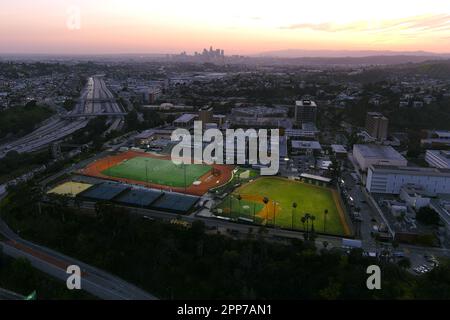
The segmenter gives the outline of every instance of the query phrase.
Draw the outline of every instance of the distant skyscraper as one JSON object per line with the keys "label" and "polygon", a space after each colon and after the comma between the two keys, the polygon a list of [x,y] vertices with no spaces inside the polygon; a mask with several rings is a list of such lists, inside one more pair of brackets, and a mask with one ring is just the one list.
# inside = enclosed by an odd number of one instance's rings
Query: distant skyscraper
{"label": "distant skyscraper", "polygon": [[366,130],[369,134],[371,136],[376,139],[380,141],[384,141],[387,139],[388,127],[389,120],[385,116],[378,112],[369,112],[367,113],[366,122]]}
{"label": "distant skyscraper", "polygon": [[295,106],[295,120],[297,124],[312,123],[316,124],[317,112],[317,106],[315,102],[308,99],[302,99],[304,100],[296,101]]}

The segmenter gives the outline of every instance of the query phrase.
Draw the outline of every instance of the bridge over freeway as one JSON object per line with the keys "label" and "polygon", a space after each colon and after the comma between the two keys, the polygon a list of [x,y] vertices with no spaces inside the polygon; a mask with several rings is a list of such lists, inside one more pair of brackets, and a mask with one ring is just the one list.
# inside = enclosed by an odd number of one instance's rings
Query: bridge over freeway
{"label": "bridge over freeway", "polygon": [[63,115],[60,117],[64,119],[83,118],[89,117],[106,116],[124,116],[128,114],[124,112],[99,112],[97,113],[77,113],[65,115]]}
{"label": "bridge over freeway", "polygon": [[88,103],[86,102],[93,103],[116,103],[116,99],[114,98],[84,98],[80,99],[76,99],[75,101],[79,103]]}

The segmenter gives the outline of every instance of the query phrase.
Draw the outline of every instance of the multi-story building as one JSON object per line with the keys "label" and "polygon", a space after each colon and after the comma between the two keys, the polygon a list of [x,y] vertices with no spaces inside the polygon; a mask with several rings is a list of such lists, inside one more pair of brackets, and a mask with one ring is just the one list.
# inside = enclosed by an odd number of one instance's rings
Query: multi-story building
{"label": "multi-story building", "polygon": [[198,114],[198,120],[202,121],[203,123],[203,124],[215,122],[213,120],[213,108],[211,107],[202,107],[204,108],[200,108]]}
{"label": "multi-story building", "polygon": [[450,169],[450,151],[448,150],[427,150],[425,156],[425,160],[431,167],[440,168]]}
{"label": "multi-story building", "polygon": [[421,140],[421,145],[426,147],[441,148],[446,148],[450,147],[450,131],[438,130],[434,130],[426,132],[426,138],[422,139]]}
{"label": "multi-story building", "polygon": [[382,141],[386,140],[387,139],[388,129],[389,119],[384,116],[380,113],[376,112],[368,112],[366,118],[366,130],[369,134],[371,136],[377,140]]}
{"label": "multi-story building", "polygon": [[370,192],[374,193],[395,194],[399,194],[405,185],[412,184],[423,187],[424,192],[431,195],[442,194],[450,194],[450,169],[427,168],[419,167],[393,166],[371,165],[368,171],[366,183],[366,189]]}
{"label": "multi-story building", "polygon": [[184,128],[188,129],[192,127],[197,117],[197,115],[195,114],[184,114],[182,115],[173,121],[173,126],[179,128]]}
{"label": "multi-story building", "polygon": [[316,123],[317,113],[317,106],[315,102],[311,100],[303,99],[305,100],[296,101],[295,106],[295,121],[297,124],[312,123]]}
{"label": "multi-story building", "polygon": [[348,154],[347,150],[345,146],[336,144],[332,144],[331,147],[332,151],[336,158],[342,160],[347,158],[347,154]]}
{"label": "multi-story building", "polygon": [[373,144],[355,144],[353,147],[353,156],[358,165],[362,171],[366,171],[370,165],[375,165],[407,166],[407,160],[398,152],[390,146],[386,146]]}
{"label": "multi-story building", "polygon": [[297,140],[291,142],[291,153],[294,155],[309,155],[318,154],[322,151],[322,147],[318,141],[305,141]]}

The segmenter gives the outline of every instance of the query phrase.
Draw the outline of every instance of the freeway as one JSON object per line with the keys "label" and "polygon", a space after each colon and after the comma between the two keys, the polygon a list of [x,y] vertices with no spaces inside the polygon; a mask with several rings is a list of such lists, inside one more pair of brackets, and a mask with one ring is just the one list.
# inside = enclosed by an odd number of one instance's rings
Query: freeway
{"label": "freeway", "polygon": [[[66,271],[67,266],[72,265],[79,265],[82,271],[82,277],[81,284],[83,289],[95,296],[102,299],[117,300],[154,300],[158,298],[117,277],[99,269],[55,251],[23,239],[19,235],[12,231],[6,223],[0,218],[0,232],[7,240],[0,243],[4,253],[14,258],[22,257],[27,258],[34,267],[62,281],[66,281],[68,275]],[[48,178],[49,181],[56,178],[61,174],[63,174],[84,166],[88,162],[103,156],[107,153],[105,152],[97,155],[90,159],[83,161],[72,167],[66,168],[56,175]],[[8,194],[5,185],[0,185],[0,201]]]}
{"label": "freeway", "polygon": [[[155,300],[158,298],[129,283],[111,274],[94,267],[75,259],[62,254],[56,251],[23,239],[19,235],[12,231],[6,223],[0,217],[0,232],[6,239],[0,243],[4,253],[14,258],[27,258],[34,267],[62,281],[66,281],[68,277],[66,270],[69,265],[78,265],[82,272],[81,286],[84,290],[101,299],[114,300]],[[0,201],[6,194],[6,190],[0,189]]]}
{"label": "freeway", "polygon": [[[111,126],[107,131],[118,129],[123,122],[124,117],[124,113],[121,107],[116,103],[113,95],[106,85],[103,79],[95,76],[89,78],[86,88],[82,90],[80,98],[73,110],[69,113],[55,116],[34,131],[27,135],[12,142],[0,146],[0,158],[4,157],[7,152],[14,150],[20,153],[31,152],[39,150],[58,140],[62,139],[78,130],[83,128],[88,124],[90,115],[97,116],[106,113],[108,117],[108,122]],[[95,101],[106,100],[110,102],[97,102]]]}
{"label": "freeway", "polygon": [[14,258],[22,257],[28,259],[34,267],[50,275],[63,281],[66,281],[68,277],[66,270],[69,265],[76,265],[80,267],[82,274],[81,283],[82,289],[102,299],[115,300],[154,300],[158,298],[117,277],[99,269],[50,249],[25,240],[21,238],[8,227],[4,221],[0,220],[0,233],[8,239],[0,243],[4,253]]}
{"label": "freeway", "polygon": [[0,288],[0,300],[24,300],[25,298],[25,297],[21,295],[10,291],[2,288]]}

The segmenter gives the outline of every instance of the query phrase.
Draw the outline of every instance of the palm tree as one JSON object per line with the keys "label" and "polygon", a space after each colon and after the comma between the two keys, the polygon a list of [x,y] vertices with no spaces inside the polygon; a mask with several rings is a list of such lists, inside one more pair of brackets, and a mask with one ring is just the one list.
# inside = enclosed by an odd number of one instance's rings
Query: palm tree
{"label": "palm tree", "polygon": [[242,197],[239,193],[236,198],[237,198],[239,205],[238,212],[239,217],[240,215],[241,203]]}
{"label": "palm tree", "polygon": [[306,218],[303,216],[301,219],[301,221],[303,225],[303,229],[305,232],[305,226]]}
{"label": "palm tree", "polygon": [[292,208],[291,224],[291,228],[294,229],[294,217],[295,211],[297,207],[297,203],[293,202],[292,205],[293,210]]}
{"label": "palm tree", "polygon": [[324,226],[323,230],[324,228],[324,234],[326,231],[326,222],[328,211],[326,208],[324,211]]}
{"label": "palm tree", "polygon": [[310,217],[311,223],[311,225],[312,223],[310,232],[308,236],[308,240],[313,241],[315,240],[316,236],[314,225],[315,217],[316,216],[312,215]]}
{"label": "palm tree", "polygon": [[305,215],[306,223],[306,227],[307,225],[306,229],[307,235],[309,232],[309,221],[311,217],[312,216],[308,213],[306,213]]}
{"label": "palm tree", "polygon": [[266,223],[267,225],[268,213],[268,207],[267,205],[269,201],[269,198],[265,197],[263,199],[263,203],[265,204],[266,210]]}
{"label": "palm tree", "polygon": [[311,224],[312,224],[311,227],[311,232],[315,231],[314,230],[314,226],[315,216],[313,215],[310,216]]}

